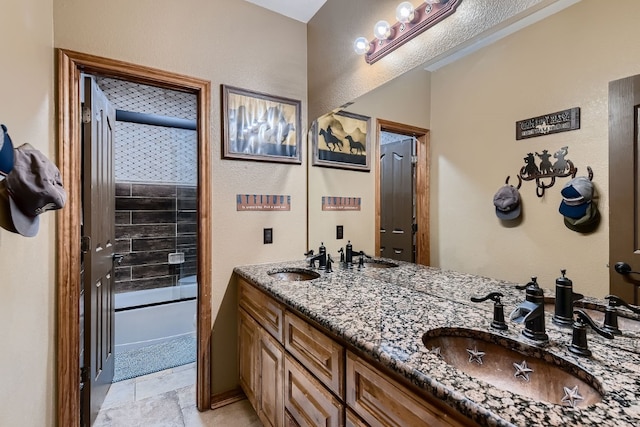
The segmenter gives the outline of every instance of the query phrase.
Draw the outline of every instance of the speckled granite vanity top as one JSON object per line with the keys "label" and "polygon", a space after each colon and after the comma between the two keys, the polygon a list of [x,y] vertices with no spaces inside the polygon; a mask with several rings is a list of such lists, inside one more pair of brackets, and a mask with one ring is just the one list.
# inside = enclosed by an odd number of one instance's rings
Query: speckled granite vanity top
{"label": "speckled granite vanity top", "polygon": [[[292,282],[281,281],[269,276],[270,272],[292,269],[306,269],[304,260],[236,267],[234,272],[282,302],[323,326],[329,331],[451,406],[483,425],[512,426],[563,426],[574,425],[625,426],[640,425],[640,334],[623,332],[623,336],[608,341],[592,333],[588,334],[589,347],[594,355],[590,357],[580,357],[568,352],[567,346],[571,341],[571,329],[557,327],[551,323],[552,310],[547,312],[546,330],[551,342],[542,349],[583,369],[594,376],[603,394],[601,402],[582,408],[537,401],[498,388],[473,378],[444,362],[421,342],[423,335],[438,328],[464,328],[525,342],[520,333],[524,326],[508,321],[508,314],[524,300],[524,291],[516,290],[514,283],[405,263],[393,268],[345,269],[334,264],[334,271],[312,280]],[[471,303],[470,296],[483,296],[496,291],[502,293],[508,330],[498,331],[490,327],[493,310],[492,302]],[[553,297],[553,291],[545,289],[545,296]]]}

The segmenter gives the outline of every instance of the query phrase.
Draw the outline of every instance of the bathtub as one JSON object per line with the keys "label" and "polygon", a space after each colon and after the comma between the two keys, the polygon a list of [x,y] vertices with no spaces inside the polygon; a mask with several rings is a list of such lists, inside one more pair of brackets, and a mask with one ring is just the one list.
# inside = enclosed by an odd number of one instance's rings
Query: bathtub
{"label": "bathtub", "polygon": [[[178,286],[130,292],[115,295],[115,352],[128,350],[159,343],[175,338],[191,334],[195,335],[196,327],[196,307],[197,285],[196,276],[188,276],[178,281]],[[178,300],[174,302],[144,307],[132,308],[138,306],[168,301]]]}

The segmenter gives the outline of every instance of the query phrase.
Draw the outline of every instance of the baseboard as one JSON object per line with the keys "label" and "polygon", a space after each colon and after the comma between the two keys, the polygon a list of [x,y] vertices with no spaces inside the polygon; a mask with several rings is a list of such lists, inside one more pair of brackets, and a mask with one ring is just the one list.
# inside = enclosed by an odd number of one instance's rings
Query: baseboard
{"label": "baseboard", "polygon": [[222,393],[214,394],[211,399],[211,409],[215,409],[240,401],[246,399],[246,396],[240,387],[239,388]]}

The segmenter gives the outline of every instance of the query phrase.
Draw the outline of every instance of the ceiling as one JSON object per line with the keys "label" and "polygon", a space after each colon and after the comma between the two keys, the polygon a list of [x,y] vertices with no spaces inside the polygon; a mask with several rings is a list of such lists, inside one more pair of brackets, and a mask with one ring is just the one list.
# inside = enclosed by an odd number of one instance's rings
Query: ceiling
{"label": "ceiling", "polygon": [[307,23],[324,4],[327,0],[244,0],[296,20]]}

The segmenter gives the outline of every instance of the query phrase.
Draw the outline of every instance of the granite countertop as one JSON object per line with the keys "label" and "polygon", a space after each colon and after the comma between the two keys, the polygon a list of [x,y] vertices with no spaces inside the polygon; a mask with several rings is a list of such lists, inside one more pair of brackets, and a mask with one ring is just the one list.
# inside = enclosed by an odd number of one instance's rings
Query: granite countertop
{"label": "granite countertop", "polygon": [[[538,401],[501,389],[476,379],[449,365],[424,346],[422,338],[426,332],[439,328],[460,328],[492,334],[530,344],[521,334],[524,325],[508,321],[509,313],[524,300],[525,291],[515,289],[515,283],[406,263],[378,259],[374,261],[396,262],[400,266],[393,268],[382,268],[346,269],[335,264],[333,273],[320,272],[321,276],[313,280],[294,282],[281,281],[269,276],[270,272],[308,268],[305,260],[235,267],[234,272],[282,302],[318,323],[353,346],[482,425],[494,426],[568,425],[631,426],[640,424],[640,333],[625,331],[613,340],[607,340],[594,333],[588,333],[588,346],[593,353],[592,357],[580,357],[569,352],[566,347],[571,341],[571,328],[560,328],[551,322],[552,312],[546,311],[546,331],[549,336],[549,344],[541,347],[546,351],[575,365],[593,375],[603,393],[602,402],[583,408],[566,406]],[[493,310],[493,302],[472,303],[470,296],[482,297],[491,292],[501,292],[509,330],[498,331],[490,327]],[[585,298],[591,304],[605,304],[604,300]],[[553,290],[544,289],[546,297],[553,297]]]}

